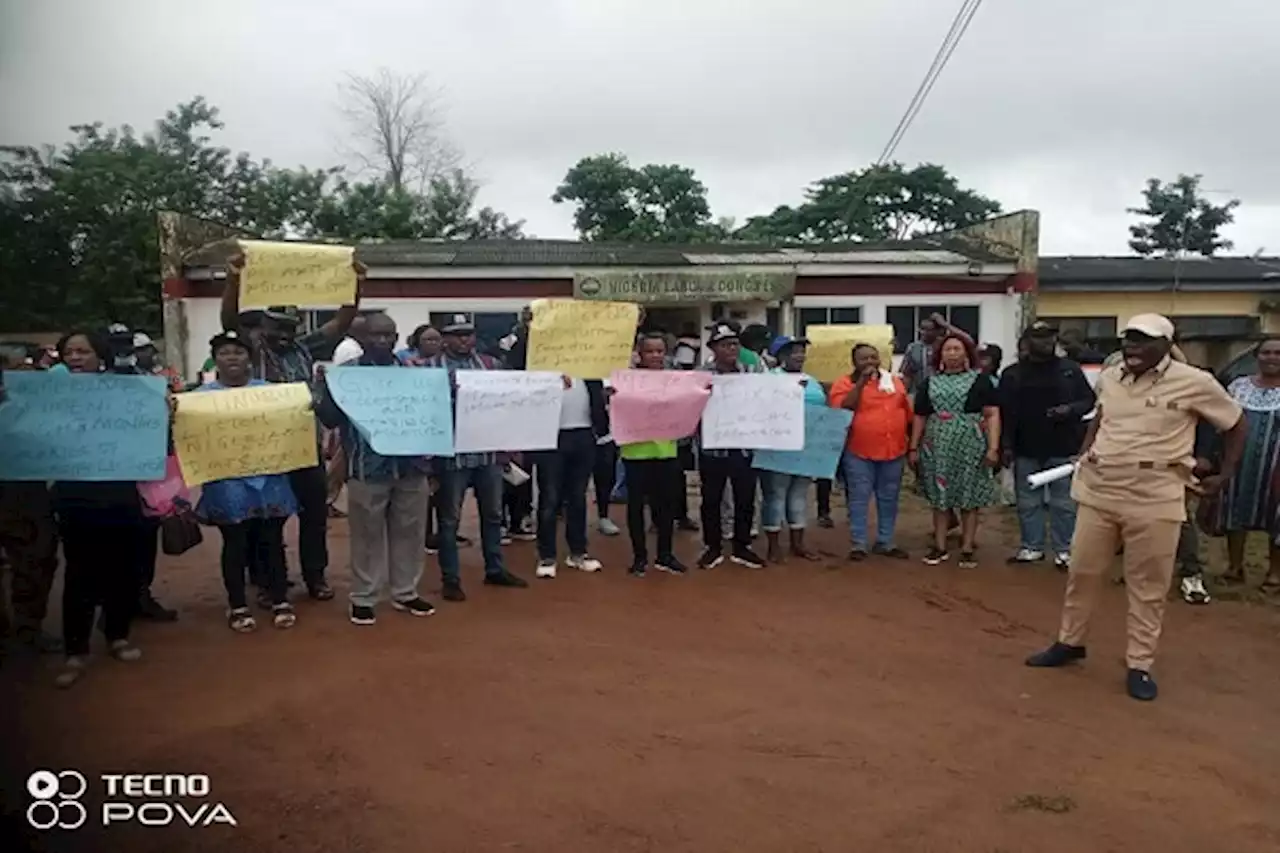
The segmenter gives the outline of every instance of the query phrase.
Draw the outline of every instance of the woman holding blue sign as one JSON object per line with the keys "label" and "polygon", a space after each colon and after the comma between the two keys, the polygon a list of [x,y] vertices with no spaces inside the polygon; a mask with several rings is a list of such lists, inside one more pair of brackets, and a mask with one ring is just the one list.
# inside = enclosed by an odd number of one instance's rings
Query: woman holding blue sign
{"label": "woman holding blue sign", "polygon": [[[804,545],[809,489],[813,482],[812,478],[786,473],[765,470],[760,472],[763,498],[761,520],[767,543],[766,561],[775,562],[782,560],[781,532],[784,522],[790,530],[790,554],[805,560],[815,560],[819,558]],[[825,392],[819,380],[803,372],[806,359],[808,340],[802,337],[778,336],[769,347],[769,353],[780,365],[769,372],[794,374],[800,377],[805,389],[804,401],[807,406],[825,407],[827,402]]]}
{"label": "woman holding blue sign", "polygon": [[[287,580],[283,554],[283,531],[287,519],[298,512],[298,504],[287,474],[273,474],[213,481],[203,485],[195,514],[202,523],[218,527],[222,537],[221,567],[224,586],[228,600],[228,626],[240,634],[252,631],[257,627],[246,601],[246,569],[258,559],[266,564],[254,567],[262,572],[275,628],[291,628],[296,622],[295,612],[287,597]],[[191,392],[209,392],[269,384],[264,380],[251,378],[251,345],[236,331],[226,331],[212,337],[210,344],[217,377]]]}
{"label": "woman holding blue sign", "polygon": [[[126,663],[140,659],[141,651],[129,641],[130,626],[136,613],[140,571],[148,545],[146,537],[155,535],[154,528],[146,523],[136,482],[55,481],[50,489],[64,554],[63,630],[66,661],[55,682],[59,687],[69,687],[81,677],[87,664],[95,613],[100,605],[103,612],[102,626],[112,658]],[[110,357],[110,344],[103,334],[78,330],[62,337],[56,348],[68,371],[74,374],[103,374]]]}

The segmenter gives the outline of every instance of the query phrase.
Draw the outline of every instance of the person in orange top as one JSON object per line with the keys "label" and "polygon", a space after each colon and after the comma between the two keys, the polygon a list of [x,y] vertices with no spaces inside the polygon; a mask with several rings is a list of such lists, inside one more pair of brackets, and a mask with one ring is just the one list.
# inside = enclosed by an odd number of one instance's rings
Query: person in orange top
{"label": "person in orange top", "polygon": [[910,425],[914,414],[903,379],[882,370],[878,348],[861,342],[851,349],[853,372],[836,380],[828,394],[831,407],[848,409],[854,413],[841,465],[848,492],[848,508],[851,545],[849,559],[861,562],[868,554],[868,511],[871,498],[875,497],[877,523],[876,540],[869,553],[900,559],[907,559],[907,553],[893,544]]}

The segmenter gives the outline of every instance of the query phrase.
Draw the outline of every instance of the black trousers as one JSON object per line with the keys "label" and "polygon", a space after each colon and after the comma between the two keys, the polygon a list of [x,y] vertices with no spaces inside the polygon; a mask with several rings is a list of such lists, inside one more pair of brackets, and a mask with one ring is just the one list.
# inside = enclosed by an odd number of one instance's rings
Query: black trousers
{"label": "black trousers", "polygon": [[728,457],[700,455],[699,466],[701,485],[701,516],[704,544],[710,551],[719,552],[722,546],[720,510],[726,485],[732,490],[734,517],[734,544],[738,547],[748,547],[751,542],[751,527],[754,520],[757,477],[750,455],[735,451]]}
{"label": "black trousers", "polygon": [[688,495],[683,472],[696,470],[697,466],[692,443],[685,442],[678,445],[678,454],[679,470],[677,479],[678,487],[674,496],[675,502],[674,515],[676,519],[681,520],[690,519],[688,503]]}
{"label": "black trousers", "polygon": [[616,475],[618,455],[617,445],[612,442],[601,445],[597,444],[592,474],[597,514],[598,518],[605,520],[608,516],[612,493],[616,482]]}
{"label": "black trousers", "polygon": [[121,513],[100,513],[93,510],[62,511],[58,525],[65,563],[62,608],[64,644],[67,656],[84,656],[88,654],[96,609],[103,608],[103,631],[108,642],[127,640],[137,608],[139,584],[149,536],[153,542],[157,532],[150,522],[141,517],[131,518]]}
{"label": "black trousers", "polygon": [[516,487],[503,480],[503,496],[504,526],[511,531],[515,531],[523,520],[531,516],[533,505],[533,484],[536,477],[536,464],[526,455],[524,462],[519,466],[530,476],[527,481]]}
{"label": "black trousers", "polygon": [[[273,604],[287,603],[287,580],[283,557],[284,549],[283,534],[286,518],[251,519],[232,525],[218,525],[223,541],[221,556],[222,577],[230,609],[246,608],[246,568],[252,572],[255,584],[269,593]],[[261,564],[254,564],[259,554],[265,562]]]}
{"label": "black trousers", "polygon": [[829,518],[831,515],[831,498],[833,487],[833,481],[829,479],[821,479],[817,481],[817,509],[819,518]]}
{"label": "black trousers", "polygon": [[159,546],[159,537],[160,523],[159,519],[145,519],[145,523],[149,530],[143,546],[144,550],[141,558],[139,599],[147,598],[151,595],[150,591],[155,579]]}
{"label": "black trousers", "polygon": [[[325,582],[328,560],[327,540],[328,494],[327,472],[323,464],[289,473],[290,483],[299,504],[299,556],[304,583],[310,588]],[[279,559],[284,565],[283,539],[279,547]]]}
{"label": "black trousers", "polygon": [[635,561],[647,561],[647,547],[645,511],[646,504],[657,533],[657,555],[660,560],[673,554],[674,503],[671,498],[676,477],[684,478],[678,459],[623,460],[627,486],[627,525]]}

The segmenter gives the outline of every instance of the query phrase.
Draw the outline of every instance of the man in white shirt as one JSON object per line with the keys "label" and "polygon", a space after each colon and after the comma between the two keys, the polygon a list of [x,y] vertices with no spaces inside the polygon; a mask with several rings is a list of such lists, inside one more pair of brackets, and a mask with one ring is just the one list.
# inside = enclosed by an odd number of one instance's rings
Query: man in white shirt
{"label": "man in white shirt", "polygon": [[364,353],[363,343],[367,321],[363,315],[358,315],[352,322],[349,328],[347,336],[335,348],[332,361],[336,365],[340,365],[358,360]]}
{"label": "man in white shirt", "polygon": [[588,572],[599,571],[601,563],[589,555],[587,549],[587,488],[594,466],[597,440],[609,433],[603,386],[599,380],[566,379],[557,450],[533,453],[538,489],[537,532],[538,563],[535,575],[540,578],[555,578],[557,569],[557,521],[562,507],[565,523],[565,537],[570,550],[565,566]]}

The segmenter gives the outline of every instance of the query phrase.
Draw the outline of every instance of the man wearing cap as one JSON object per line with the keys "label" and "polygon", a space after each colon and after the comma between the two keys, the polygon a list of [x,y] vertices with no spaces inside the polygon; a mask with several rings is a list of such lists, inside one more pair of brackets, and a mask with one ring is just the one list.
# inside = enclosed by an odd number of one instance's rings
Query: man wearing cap
{"label": "man wearing cap", "polygon": [[[1096,397],[1079,364],[1057,355],[1057,329],[1045,321],[1036,321],[1026,329],[1027,357],[1002,371],[998,388],[1002,422],[1003,462],[1012,468],[1021,539],[1020,547],[1009,563],[1025,565],[1045,560],[1045,530],[1047,509],[1050,545],[1057,569],[1065,571],[1069,563],[1072,533],[1075,525],[1076,507],[1071,497],[1070,477],[1037,489],[1028,484],[1028,475],[1069,463],[1079,452],[1087,425],[1082,418],[1095,408]],[[1048,489],[1048,507],[1044,501],[1043,490]]]}
{"label": "man wearing cap", "polygon": [[1029,667],[1058,667],[1086,658],[1085,642],[1097,595],[1118,548],[1122,546],[1128,605],[1127,692],[1135,699],[1150,701],[1157,697],[1157,685],[1150,675],[1173,573],[1181,525],[1186,517],[1185,490],[1192,484],[1193,452],[1197,423],[1202,419],[1224,434],[1224,450],[1219,472],[1201,478],[1196,488],[1206,495],[1218,493],[1239,467],[1246,432],[1241,409],[1212,375],[1171,358],[1174,325],[1162,315],[1145,314],[1132,317],[1123,330],[1123,363],[1103,369],[1097,384],[1098,410],[1087,431],[1071,493],[1079,506],[1058,641],[1025,661]]}
{"label": "man wearing cap", "polygon": [[[304,382],[314,389],[315,366],[321,355],[343,339],[359,312],[358,305],[365,278],[365,267],[358,262],[352,263],[358,278],[355,303],[340,307],[334,317],[314,332],[298,338],[301,316],[295,306],[275,306],[263,311],[256,329],[249,329],[239,310],[240,277],[245,258],[238,254],[229,259],[221,306],[221,320],[224,329],[240,331],[252,344],[251,365],[254,378],[283,383]],[[299,505],[299,552],[303,579],[312,600],[332,600],[334,592],[327,582],[328,552],[327,546],[328,480],[320,445],[320,424],[316,422],[317,465],[289,473],[291,485]]]}
{"label": "man wearing cap", "polygon": [[[502,587],[527,587],[526,581],[506,570],[501,546],[502,530],[503,469],[494,453],[461,453],[452,457],[435,460],[439,482],[439,559],[443,580],[442,596],[446,601],[463,602],[466,596],[461,584],[457,536],[459,518],[464,496],[468,488],[474,489],[480,513],[482,548],[485,565],[485,584]],[[454,314],[442,328],[442,349],[440,353],[423,361],[423,366],[447,369],[456,394],[456,372],[462,370],[490,370],[503,369],[494,358],[475,352],[475,326],[467,314]]]}
{"label": "man wearing cap", "polygon": [[183,381],[176,371],[163,365],[159,359],[158,349],[150,336],[143,332],[135,332],[133,336],[133,346],[138,368],[144,373],[164,378],[172,391],[176,392],[183,390]]}
{"label": "man wearing cap", "polygon": [[[712,569],[723,561],[720,509],[727,484],[732,490],[734,511],[732,561],[751,568],[762,568],[765,562],[751,550],[751,529],[754,516],[757,481],[750,450],[701,448],[699,468],[701,483],[701,515],[704,543],[704,550],[698,562],[700,569]],[[709,327],[708,345],[713,356],[700,369],[717,374],[762,373],[763,369],[758,360],[753,367],[740,361],[740,340],[737,330],[727,323],[716,323]]]}

